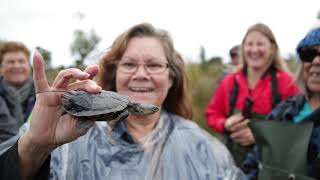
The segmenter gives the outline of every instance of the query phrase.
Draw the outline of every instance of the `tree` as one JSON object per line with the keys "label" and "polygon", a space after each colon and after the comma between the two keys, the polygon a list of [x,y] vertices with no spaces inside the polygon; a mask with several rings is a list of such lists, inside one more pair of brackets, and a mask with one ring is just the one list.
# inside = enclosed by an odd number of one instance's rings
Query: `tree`
{"label": "tree", "polygon": [[84,61],[88,58],[88,56],[97,46],[101,39],[95,32],[94,30],[90,30],[92,31],[90,33],[86,33],[83,31],[79,29],[78,29],[74,31],[74,39],[71,45],[71,53],[73,57],[74,55],[75,61],[75,66],[81,69],[82,69],[84,65]]}
{"label": "tree", "polygon": [[47,51],[46,49],[39,46],[35,48],[37,49],[36,50],[42,55],[44,61],[45,69],[48,70],[52,69],[51,62],[52,58],[51,57],[51,53],[48,49]]}
{"label": "tree", "polygon": [[207,63],[207,64],[211,64],[209,65],[213,64],[217,65],[218,64],[222,65],[223,63],[223,59],[221,57],[215,56],[213,57],[211,57]]}
{"label": "tree", "polygon": [[200,66],[203,71],[207,71],[207,65],[206,52],[204,46],[200,46],[200,56],[201,66]]}
{"label": "tree", "polygon": [[51,84],[57,75],[60,69],[58,68],[53,68],[51,62],[52,62],[52,58],[51,54],[53,54],[48,50],[42,47],[38,46],[36,49],[42,56],[44,61],[45,71],[47,78],[49,84]]}

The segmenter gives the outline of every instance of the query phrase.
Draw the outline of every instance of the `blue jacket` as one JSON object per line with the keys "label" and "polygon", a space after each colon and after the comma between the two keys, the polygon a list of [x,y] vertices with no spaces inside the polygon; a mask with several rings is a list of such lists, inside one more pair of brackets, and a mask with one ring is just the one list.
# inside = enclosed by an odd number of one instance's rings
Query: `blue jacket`
{"label": "blue jacket", "polygon": [[[319,158],[320,148],[320,124],[319,120],[320,114],[320,110],[316,110],[305,118],[303,121],[307,121],[310,120],[314,122],[314,126],[312,131],[310,140],[308,148],[308,154],[307,158],[308,166],[308,175],[316,178],[320,178],[319,167],[320,162]],[[294,117],[298,115],[304,105],[306,101],[305,97],[302,95],[294,96],[282,102],[268,115],[267,119],[271,120],[292,121]],[[252,180],[257,179],[258,172],[259,168],[259,161],[261,160],[261,156],[256,145],[253,150],[247,154],[247,158],[244,162],[241,167],[243,171],[247,174],[248,178]]]}

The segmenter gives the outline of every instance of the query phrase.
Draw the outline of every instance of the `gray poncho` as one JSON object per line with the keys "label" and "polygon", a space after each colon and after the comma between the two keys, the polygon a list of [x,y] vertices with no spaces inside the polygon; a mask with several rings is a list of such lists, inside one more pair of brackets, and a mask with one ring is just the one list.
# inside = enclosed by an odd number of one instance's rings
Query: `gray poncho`
{"label": "gray poncho", "polygon": [[[69,180],[137,180],[223,180],[246,179],[245,175],[235,166],[231,157],[227,149],[216,139],[207,133],[192,122],[166,112],[162,112],[160,120],[153,131],[136,142],[132,142],[128,140],[126,128],[123,129],[116,127],[114,131],[110,131],[106,122],[98,122],[83,136],[74,141],[59,147],[51,153],[51,160],[50,179]],[[125,127],[123,122],[117,124],[117,126]]]}

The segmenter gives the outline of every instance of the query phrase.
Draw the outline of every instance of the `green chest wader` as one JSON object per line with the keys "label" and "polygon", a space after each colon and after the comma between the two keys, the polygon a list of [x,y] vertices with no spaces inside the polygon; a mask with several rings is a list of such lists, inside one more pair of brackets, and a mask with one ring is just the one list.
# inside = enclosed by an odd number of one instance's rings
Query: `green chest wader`
{"label": "green chest wader", "polygon": [[[238,143],[234,142],[233,142],[231,138],[228,138],[226,145],[232,155],[237,166],[240,166],[242,162],[246,159],[247,154],[253,147],[253,145],[245,146],[242,145]],[[257,113],[252,113],[250,120],[254,120],[253,119],[258,121],[265,118],[266,115],[256,114]],[[234,112],[236,113],[241,112],[240,110],[235,109]]]}
{"label": "green chest wader", "polygon": [[313,122],[307,122],[303,123],[295,124],[291,122],[284,122],[273,120],[254,120],[250,122],[250,126],[252,130],[255,137],[258,148],[262,158],[259,164],[259,169],[258,180],[283,180],[287,179],[296,180],[312,180],[314,179],[306,176],[307,172],[307,157],[308,147],[313,126]]}
{"label": "green chest wader", "polygon": [[[240,166],[242,163],[246,158],[247,153],[252,149],[253,145],[246,146],[242,146],[241,144],[235,142],[230,138],[230,134],[227,134],[227,136],[226,145],[233,157],[237,166]],[[230,100],[229,105],[230,103],[230,111],[228,117],[235,114],[240,112],[244,113],[245,111],[249,111],[250,113],[250,120],[260,120],[264,119],[266,115],[259,114],[251,111],[251,107],[248,107],[247,102],[248,98],[247,97],[245,107],[243,111],[236,109],[235,108],[235,104],[237,99],[237,95],[239,90],[239,85],[235,78],[233,87],[231,91]],[[277,103],[281,101],[280,95],[279,94],[277,85],[276,72],[275,68],[272,67],[271,66],[267,72],[264,76],[268,73],[272,74],[271,75],[272,91],[272,107],[275,107]],[[252,104],[248,105],[252,107]]]}

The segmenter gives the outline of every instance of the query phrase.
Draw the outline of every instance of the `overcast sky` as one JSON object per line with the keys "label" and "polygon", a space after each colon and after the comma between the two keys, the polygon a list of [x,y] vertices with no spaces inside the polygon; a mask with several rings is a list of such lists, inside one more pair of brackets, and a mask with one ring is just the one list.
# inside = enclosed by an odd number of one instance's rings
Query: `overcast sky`
{"label": "overcast sky", "polygon": [[[98,49],[102,51],[110,46],[113,41],[121,32],[138,23],[149,22],[156,26],[167,30],[171,33],[177,50],[181,52],[190,62],[198,59],[200,46],[204,45],[208,57],[215,56],[220,56],[229,61],[228,52],[229,48],[236,44],[240,43],[248,27],[256,22],[263,22],[271,27],[278,41],[281,53],[286,56],[290,53],[295,53],[295,48],[298,42],[316,22],[316,16],[320,9],[320,0],[293,0],[289,1],[277,0],[157,0],[99,0],[49,0],[0,0],[0,39],[21,41],[31,48],[39,46],[52,51],[53,65],[70,65],[73,61],[70,54],[70,46],[73,36],[73,31],[79,27],[87,31],[92,28],[103,38]],[[74,15],[78,12],[85,14],[85,18],[81,21]]]}

